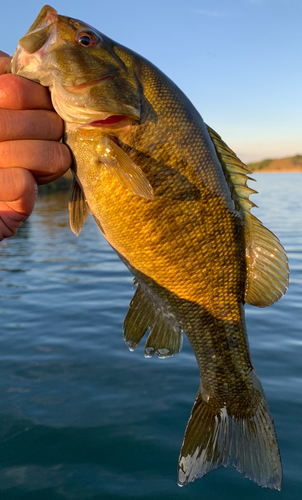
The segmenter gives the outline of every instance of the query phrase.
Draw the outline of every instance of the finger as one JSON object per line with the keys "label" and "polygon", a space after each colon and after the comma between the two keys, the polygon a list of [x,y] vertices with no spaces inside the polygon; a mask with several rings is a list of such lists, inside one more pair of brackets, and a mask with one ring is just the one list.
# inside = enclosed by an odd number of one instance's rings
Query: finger
{"label": "finger", "polygon": [[62,137],[64,131],[63,126],[63,121],[55,112],[47,110],[0,110],[0,142],[18,139],[43,139],[51,141],[58,140]]}
{"label": "finger", "polygon": [[53,110],[53,108],[49,92],[46,88],[35,82],[26,79],[16,75],[8,74],[4,74],[0,76],[0,108],[7,109],[40,109],[38,108]]}
{"label": "finger", "polygon": [[51,182],[64,174],[72,163],[72,158],[69,148],[65,145],[55,141],[33,140],[16,140],[12,141],[7,141],[0,143],[0,168],[8,168],[21,167],[30,170],[37,180],[38,184],[42,184]]}
{"label": "finger", "polygon": [[29,216],[32,211],[36,197],[37,187],[34,177],[29,171],[22,168],[8,168],[6,169],[0,169],[0,202],[13,203],[15,210],[27,217]]}
{"label": "finger", "polygon": [[2,51],[0,51],[0,74],[2,74],[6,72],[10,63],[11,58],[9,55]]}
{"label": "finger", "polygon": [[29,216],[33,209],[36,198],[37,190],[37,186],[33,175],[27,170],[21,169],[0,169],[0,241],[15,234],[22,223]]}

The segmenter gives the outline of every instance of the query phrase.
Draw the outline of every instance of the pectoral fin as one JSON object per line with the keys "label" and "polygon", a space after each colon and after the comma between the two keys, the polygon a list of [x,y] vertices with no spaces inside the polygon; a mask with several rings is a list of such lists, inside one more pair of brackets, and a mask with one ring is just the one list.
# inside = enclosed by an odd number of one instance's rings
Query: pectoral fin
{"label": "pectoral fin", "polygon": [[152,187],[146,176],[142,170],[111,138],[104,136],[103,135],[98,146],[98,152],[99,154],[98,159],[122,185],[136,195],[146,199],[153,199],[154,195]]}
{"label": "pectoral fin", "polygon": [[70,226],[72,231],[78,236],[82,229],[84,224],[88,217],[90,213],[88,206],[84,198],[84,194],[82,189],[74,177],[72,184],[70,192],[69,205],[69,212]]}

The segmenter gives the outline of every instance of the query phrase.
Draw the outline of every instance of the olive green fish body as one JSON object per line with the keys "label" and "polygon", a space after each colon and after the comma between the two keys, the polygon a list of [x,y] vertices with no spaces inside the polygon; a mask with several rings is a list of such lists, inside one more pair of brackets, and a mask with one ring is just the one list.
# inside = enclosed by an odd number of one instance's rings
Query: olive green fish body
{"label": "olive green fish body", "polygon": [[[81,131],[69,132],[67,127],[67,141],[76,156],[76,173],[81,182],[87,202],[108,241],[125,260],[135,276],[143,283],[149,278],[148,285],[166,306],[171,308],[178,323],[187,334],[193,347],[200,366],[204,365],[201,345],[204,337],[203,330],[211,317],[214,322],[236,321],[240,326],[235,335],[243,336],[241,307],[244,299],[244,285],[246,277],[244,235],[242,214],[237,213],[211,139],[201,118],[193,108],[191,114],[187,110],[193,107],[179,91],[180,99],[173,84],[152,66],[141,82],[149,91],[144,97],[149,101],[142,105],[143,123],[132,127],[127,133],[117,134],[121,146],[145,172],[154,190],[154,200],[150,201],[135,196],[121,185],[105,168],[99,167],[100,175],[96,175],[95,161],[91,160],[88,167],[87,158],[94,159],[98,141],[85,138]],[[203,162],[207,165],[202,179],[196,172],[203,171]],[[220,328],[221,335],[225,337],[226,333]],[[155,86],[150,90],[149,80]],[[151,121],[153,116],[157,117],[155,123]],[[184,303],[180,309],[179,298]],[[217,193],[224,192],[224,198]],[[214,326],[214,336],[218,333]]]}
{"label": "olive green fish body", "polygon": [[71,228],[78,235],[90,211],[107,240],[134,275],[137,288],[124,323],[124,339],[133,351],[146,332],[150,332],[146,342],[145,356],[168,357],[180,351],[184,331],[193,347],[200,371],[200,386],[186,431],[179,461],[179,484],[183,485],[218,467],[231,465],[262,486],[281,489],[282,473],[279,451],[273,422],[261,384],[251,363],[244,317],[244,302],[263,307],[276,301],[286,290],[288,279],[287,257],[279,241],[250,212],[249,196],[253,191],[246,185],[249,171],[214,131],[206,125],[192,104],[173,82],[144,58],[114,42],[80,21],[57,15],[53,8],[46,6],[26,35],[21,40],[12,62],[12,71],[50,87],[54,107],[66,122],[65,139],[73,154],[74,181],[70,204]]}

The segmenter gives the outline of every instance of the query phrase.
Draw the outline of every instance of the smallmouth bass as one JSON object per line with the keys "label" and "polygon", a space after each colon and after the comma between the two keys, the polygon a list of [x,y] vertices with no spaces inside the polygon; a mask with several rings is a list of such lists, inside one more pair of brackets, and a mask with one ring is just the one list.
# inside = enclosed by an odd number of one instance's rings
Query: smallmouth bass
{"label": "smallmouth bass", "polygon": [[150,330],[145,347],[146,358],[156,354],[162,358],[177,354],[182,347],[182,331],[187,335],[196,357],[200,372],[200,385],[186,430],[179,458],[178,483],[182,486],[217,468],[231,466],[263,487],[281,489],[282,467],[274,425],[263,389],[250,358],[244,315],[244,302],[263,308],[277,301],[288,287],[288,264],[285,252],[278,239],[251,214],[249,195],[254,192],[247,185],[249,171],[217,133],[205,124],[196,109],[176,85],[151,63],[81,21],[59,15],[51,6],[45,6],[18,46],[11,64],[11,72],[38,82],[50,89],[54,107],[65,122],[64,141],[72,150],[74,179],[69,204],[71,229],[78,235],[90,212],[104,236],[135,277],[136,290],[124,323],[124,337],[129,349],[134,350],[146,332]]}

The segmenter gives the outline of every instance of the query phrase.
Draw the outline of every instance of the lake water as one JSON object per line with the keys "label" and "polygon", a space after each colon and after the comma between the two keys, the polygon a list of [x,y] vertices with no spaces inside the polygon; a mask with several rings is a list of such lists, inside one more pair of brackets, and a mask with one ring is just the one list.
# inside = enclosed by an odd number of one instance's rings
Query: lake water
{"label": "lake water", "polygon": [[197,364],[189,343],[185,340],[183,350],[175,358],[163,360],[143,358],[143,342],[134,353],[129,352],[122,338],[122,325],[132,294],[132,277],[108,245],[90,217],[78,239],[69,229],[66,193],[45,196],[37,202],[35,212],[15,237],[0,243],[0,309],[1,315],[0,358],[0,499],[45,500],[149,499],[258,500],[270,499],[293,500],[302,496],[302,174],[257,174],[257,190],[261,193],[252,198],[260,208],[253,212],[278,236],[288,252],[291,272],[289,292],[276,304],[264,310],[246,306],[248,331],[253,363],[263,384],[275,422],[283,461],[284,481],[281,493],[261,488],[231,468],[218,470],[183,488],[179,488],[176,482],[177,462],[185,428],[199,384]]}

